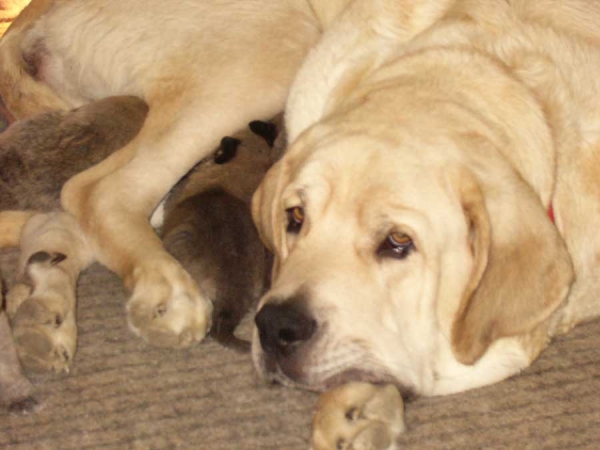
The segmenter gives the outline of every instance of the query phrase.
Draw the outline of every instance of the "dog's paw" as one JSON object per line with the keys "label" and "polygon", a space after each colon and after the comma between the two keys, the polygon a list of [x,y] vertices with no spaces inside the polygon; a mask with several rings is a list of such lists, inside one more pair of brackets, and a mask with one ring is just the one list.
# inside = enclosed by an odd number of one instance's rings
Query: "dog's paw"
{"label": "dog's paw", "polygon": [[77,331],[75,319],[75,282],[59,264],[67,259],[65,255],[39,252],[30,256],[25,269],[27,283],[19,283],[12,287],[7,296],[7,309],[11,318],[14,339],[20,361],[26,369],[37,371],[67,372],[75,354],[77,338]]}
{"label": "dog's paw", "polygon": [[404,431],[403,410],[403,402],[399,391],[392,385],[379,386],[366,383],[350,383],[323,394],[320,398],[313,424],[312,450],[395,450],[397,437]]}
{"label": "dog's paw", "polygon": [[157,264],[135,268],[133,276],[133,292],[127,306],[128,318],[130,328],[150,344],[159,347],[187,347],[203,339],[210,327],[212,311],[212,304],[199,290],[196,284],[184,269],[174,261],[166,260],[161,264]]}
{"label": "dog's paw", "polygon": [[32,295],[22,302],[12,321],[14,340],[21,363],[27,370],[40,371],[68,372],[76,347],[77,333],[73,311],[66,311],[53,308],[53,302],[42,296],[36,296]]}

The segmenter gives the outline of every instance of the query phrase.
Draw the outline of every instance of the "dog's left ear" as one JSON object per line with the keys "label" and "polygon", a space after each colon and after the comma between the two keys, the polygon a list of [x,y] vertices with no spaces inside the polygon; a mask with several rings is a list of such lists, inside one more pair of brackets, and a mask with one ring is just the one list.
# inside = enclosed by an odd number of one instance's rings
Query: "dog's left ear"
{"label": "dog's left ear", "polygon": [[280,160],[269,169],[252,198],[252,215],[258,230],[259,235],[264,244],[275,256],[273,275],[277,272],[278,260],[277,255],[284,250],[283,246],[284,230],[284,212],[279,202],[281,192],[285,183],[286,176],[288,169],[283,160]]}
{"label": "dog's left ear", "polygon": [[469,283],[464,292],[452,329],[452,345],[455,356],[462,364],[474,364],[497,339],[525,334],[534,329],[549,317],[565,299],[573,279],[573,268],[565,244],[544,207],[535,193],[517,174],[509,169],[495,185],[492,177],[478,180],[472,172],[461,178],[461,194],[463,208],[470,232],[470,243],[474,264]]}

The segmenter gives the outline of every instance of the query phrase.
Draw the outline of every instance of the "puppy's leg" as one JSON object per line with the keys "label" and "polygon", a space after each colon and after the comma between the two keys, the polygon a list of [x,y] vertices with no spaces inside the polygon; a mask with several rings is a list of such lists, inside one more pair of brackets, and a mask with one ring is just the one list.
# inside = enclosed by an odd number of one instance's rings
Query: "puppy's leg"
{"label": "puppy's leg", "polygon": [[74,217],[66,213],[37,214],[25,226],[21,235],[21,257],[19,283],[12,288],[7,297],[7,310],[12,320],[13,334],[21,361],[26,368],[39,371],[67,371],[75,353],[77,337],[75,310],[76,302],[75,294],[76,284],[79,274],[92,260],[92,255],[79,228]]}
{"label": "puppy's leg", "polygon": [[188,92],[185,99],[168,103],[150,102],[150,112],[142,131],[134,141],[99,165],[69,181],[63,190],[62,198],[64,207],[75,214],[87,235],[98,260],[122,277],[126,287],[133,292],[127,306],[129,323],[133,331],[155,346],[186,347],[204,337],[210,325],[212,305],[193,280],[174,258],[163,249],[162,242],[148,223],[152,211],[169,190],[195,163],[208,155],[217,145],[221,137],[245,125],[254,114],[267,115],[273,111],[258,112],[247,105],[232,104],[229,99],[205,104],[189,104],[189,98],[195,98],[194,92]]}
{"label": "puppy's leg", "polygon": [[393,450],[397,448],[395,441],[404,430],[402,397],[396,388],[392,385],[378,386],[366,383],[350,383],[323,394],[320,398],[313,424],[312,450]]}

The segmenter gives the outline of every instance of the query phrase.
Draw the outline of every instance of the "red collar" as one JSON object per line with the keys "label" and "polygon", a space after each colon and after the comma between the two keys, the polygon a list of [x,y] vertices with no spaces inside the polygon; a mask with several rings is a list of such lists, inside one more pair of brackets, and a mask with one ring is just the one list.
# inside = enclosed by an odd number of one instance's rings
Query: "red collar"
{"label": "red collar", "polygon": [[555,223],[555,218],[553,206],[554,205],[550,204],[547,211],[548,213],[548,215],[552,222]]}

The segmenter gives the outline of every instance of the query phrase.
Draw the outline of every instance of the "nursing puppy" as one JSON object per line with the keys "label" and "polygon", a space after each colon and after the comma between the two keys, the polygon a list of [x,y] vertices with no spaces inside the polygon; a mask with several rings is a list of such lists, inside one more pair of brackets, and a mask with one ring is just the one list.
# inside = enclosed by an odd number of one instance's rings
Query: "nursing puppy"
{"label": "nursing puppy", "polygon": [[260,240],[250,213],[251,197],[267,171],[281,155],[283,136],[274,144],[281,129],[281,116],[270,122],[252,121],[248,128],[230,137],[223,138],[219,147],[211,158],[198,164],[170,193],[164,207],[165,216],[162,236],[165,247],[186,269],[213,303],[213,322],[210,333],[218,342],[240,351],[249,351],[250,343],[235,336],[234,332],[241,320],[258,301],[268,287],[272,258]]}

